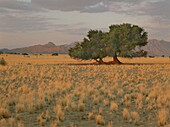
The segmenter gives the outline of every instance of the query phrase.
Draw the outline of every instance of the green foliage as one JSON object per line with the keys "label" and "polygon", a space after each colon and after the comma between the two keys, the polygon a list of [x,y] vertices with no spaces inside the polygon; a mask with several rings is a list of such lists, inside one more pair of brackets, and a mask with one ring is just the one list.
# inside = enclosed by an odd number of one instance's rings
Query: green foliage
{"label": "green foliage", "polygon": [[133,55],[140,56],[140,53],[143,57],[142,51],[145,55],[146,53],[145,51],[145,54],[142,50],[138,52],[135,51],[136,46],[140,46],[139,47],[143,46],[147,44],[147,37],[148,37],[146,32],[144,32],[144,29],[139,27],[140,26],[128,24],[122,24],[120,25],[112,25],[108,28],[110,28],[109,35],[107,41],[107,49],[106,47],[107,55],[109,56],[113,56],[113,58],[116,54],[120,54],[118,55],[124,57],[128,56],[132,56],[133,58]]}
{"label": "green foliage", "polygon": [[95,59],[102,58],[106,57],[106,54],[104,48],[104,46],[105,42],[104,44],[105,33],[101,32],[103,31],[94,30],[90,30],[88,33],[87,38],[84,38],[84,41],[81,43],[77,43],[74,48],[69,49],[69,55],[74,58],[79,59],[87,60],[91,59]]}
{"label": "green foliage", "polygon": [[52,56],[58,56],[58,53],[53,53]]}
{"label": "green foliage", "polygon": [[2,50],[1,52],[0,50],[0,55],[3,54]]}
{"label": "green foliage", "polygon": [[93,59],[97,60],[98,59],[103,60],[101,59],[105,57],[108,56],[114,57],[114,60],[117,60],[117,55],[123,57],[135,57],[146,56],[147,54],[147,52],[143,50],[140,50],[136,51],[135,47],[139,47],[145,46],[148,42],[147,43],[148,36],[144,29],[136,25],[126,24],[121,24],[119,25],[112,25],[108,28],[110,28],[109,32],[103,33],[102,31],[94,30],[90,30],[88,33],[87,38],[84,38],[83,42],[81,43],[76,44],[74,48],[69,49],[69,55],[73,58],[86,60]]}
{"label": "green foliage", "polygon": [[7,64],[4,58],[2,58],[0,62],[1,65],[5,66]]}

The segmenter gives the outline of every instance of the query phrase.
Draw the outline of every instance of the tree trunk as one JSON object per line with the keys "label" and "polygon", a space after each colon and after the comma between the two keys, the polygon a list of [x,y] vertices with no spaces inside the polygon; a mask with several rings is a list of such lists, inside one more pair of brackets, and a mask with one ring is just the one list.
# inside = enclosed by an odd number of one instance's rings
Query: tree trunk
{"label": "tree trunk", "polygon": [[121,63],[118,59],[116,53],[115,56],[113,58],[113,64],[121,64]]}
{"label": "tree trunk", "polygon": [[99,58],[99,60],[96,59],[96,63],[97,62],[100,64],[105,64],[105,62],[101,59],[103,58]]}

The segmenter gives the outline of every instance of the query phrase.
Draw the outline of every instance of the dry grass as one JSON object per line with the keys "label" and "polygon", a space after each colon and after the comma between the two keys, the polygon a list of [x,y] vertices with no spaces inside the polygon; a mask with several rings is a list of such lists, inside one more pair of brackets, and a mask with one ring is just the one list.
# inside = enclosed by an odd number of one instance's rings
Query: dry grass
{"label": "dry grass", "polygon": [[110,110],[111,112],[114,111],[116,112],[118,110],[118,106],[117,103],[113,102],[111,102]]}
{"label": "dry grass", "polygon": [[89,115],[88,116],[90,120],[93,120],[94,118],[94,114],[89,112]]}
{"label": "dry grass", "polygon": [[107,106],[109,105],[109,100],[108,99],[104,99],[104,105]]}
{"label": "dry grass", "polygon": [[7,118],[9,114],[8,112],[10,112],[6,109],[2,108],[0,108],[0,114],[3,118]]}
{"label": "dry grass", "polygon": [[10,127],[15,127],[15,120],[12,116],[9,120]]}
{"label": "dry grass", "polygon": [[123,111],[123,116],[124,120],[127,120],[129,117],[129,113],[128,109],[125,108]]}
{"label": "dry grass", "polygon": [[139,118],[139,114],[136,112],[132,112],[131,115],[132,120],[133,119],[135,124],[138,124]]}
{"label": "dry grass", "polygon": [[85,108],[85,105],[81,102],[79,102],[78,108],[79,106],[79,111],[82,111],[83,112]]}
{"label": "dry grass", "polygon": [[104,118],[100,115],[96,115],[96,123],[101,125],[105,125],[105,123]]}
{"label": "dry grass", "polygon": [[110,121],[107,127],[113,127],[113,123],[114,122]]}
{"label": "dry grass", "polygon": [[166,109],[161,109],[158,113],[157,115],[158,119],[158,121],[159,125],[164,126],[168,118],[168,114],[167,116],[168,112]]}
{"label": "dry grass", "polygon": [[57,119],[61,121],[64,121],[64,111],[63,113],[62,109],[60,105],[56,105],[58,106],[54,107],[54,111],[57,116]]}
{"label": "dry grass", "polygon": [[5,119],[1,119],[0,124],[1,122],[1,127],[7,127],[7,123]]}
{"label": "dry grass", "polygon": [[[3,54],[3,56],[9,65],[4,66],[0,66],[0,126],[12,126],[25,127],[29,126],[33,127],[46,126],[52,127],[61,126],[70,126],[70,125],[83,127],[88,126],[95,126],[98,124],[108,126],[120,126],[129,126],[133,127],[137,124],[145,126],[168,126],[170,123],[169,115],[170,99],[170,83],[169,78],[170,68],[170,64],[151,64],[131,65],[103,65],[99,66],[93,65],[72,65],[70,64],[84,63],[84,61],[77,61],[72,59],[65,55],[60,55],[57,57],[53,57],[49,55],[35,56],[30,54],[30,57],[26,57],[19,55],[9,55]],[[155,62],[160,63],[169,63],[169,58],[140,58],[128,59],[120,58],[121,62],[134,63],[151,63]],[[95,61],[85,61],[85,63],[91,63]],[[105,61],[111,60],[111,58],[106,58]],[[154,117],[156,113],[158,117]]]}

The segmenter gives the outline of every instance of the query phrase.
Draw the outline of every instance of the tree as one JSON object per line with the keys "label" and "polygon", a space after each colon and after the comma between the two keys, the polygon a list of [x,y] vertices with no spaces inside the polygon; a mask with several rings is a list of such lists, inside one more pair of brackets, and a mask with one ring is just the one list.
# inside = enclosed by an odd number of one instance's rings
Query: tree
{"label": "tree", "polygon": [[117,56],[125,57],[127,56],[131,56],[133,57],[134,55],[139,56],[144,56],[148,53],[142,50],[138,51],[135,50],[136,46],[140,46],[138,47],[145,46],[147,43],[148,36],[147,33],[143,30],[145,29],[138,27],[140,26],[128,24],[121,24],[119,25],[112,25],[109,27],[110,29],[109,33],[106,39],[106,46],[105,51],[106,49],[107,56],[113,57],[113,63],[119,64],[122,63],[118,60]]}
{"label": "tree", "polygon": [[105,33],[101,32],[103,31],[94,30],[90,30],[88,33],[87,38],[84,38],[83,42],[81,43],[76,44],[75,47],[71,48],[69,51],[69,55],[73,58],[86,60],[93,59],[100,63],[104,63],[102,59],[107,56],[106,55],[104,48],[105,48],[104,37],[105,39]]}
{"label": "tree", "polygon": [[5,65],[7,64],[4,58],[3,57],[0,61],[0,65],[6,66]]}
{"label": "tree", "polygon": [[88,33],[87,38],[84,38],[83,42],[81,43],[76,44],[75,47],[74,47],[69,50],[69,54],[72,58],[79,59],[87,60],[92,59],[96,60],[99,64],[104,63],[102,59],[107,56],[113,57],[113,61],[108,63],[117,64],[121,64],[117,57],[119,56],[124,57],[135,57],[146,56],[147,52],[143,50],[136,50],[136,46],[137,47],[145,46],[148,42],[147,41],[148,37],[147,32],[144,31],[144,29],[136,25],[126,24],[122,24],[118,25],[112,25],[108,28],[110,28],[109,32],[103,33],[102,31],[94,30],[90,30]]}

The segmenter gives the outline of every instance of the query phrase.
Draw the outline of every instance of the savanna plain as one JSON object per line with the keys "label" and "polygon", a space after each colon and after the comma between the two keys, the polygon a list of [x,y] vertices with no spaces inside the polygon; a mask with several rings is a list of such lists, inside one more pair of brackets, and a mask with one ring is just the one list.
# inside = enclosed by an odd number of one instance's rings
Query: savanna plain
{"label": "savanna plain", "polygon": [[[0,65],[0,127],[38,127],[42,126],[47,127],[55,127],[59,126],[64,127],[98,127],[102,126],[109,127],[159,127],[161,126],[170,127],[170,57],[141,58],[135,58],[131,59],[123,58],[119,58],[120,61],[129,64],[115,65],[88,65],[88,63],[92,63],[95,61],[83,61],[71,59],[68,55],[50,56],[52,55],[30,55],[28,56],[18,55],[0,54],[0,60],[3,56],[8,65],[4,66]],[[107,58],[103,61],[108,61],[113,58]]]}

